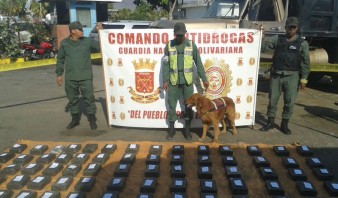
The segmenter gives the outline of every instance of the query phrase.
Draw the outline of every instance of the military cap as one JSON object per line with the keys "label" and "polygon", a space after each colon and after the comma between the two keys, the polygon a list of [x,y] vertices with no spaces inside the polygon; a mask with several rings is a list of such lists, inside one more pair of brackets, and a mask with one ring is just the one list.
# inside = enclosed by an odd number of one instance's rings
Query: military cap
{"label": "military cap", "polygon": [[286,22],[286,27],[293,26],[298,26],[299,24],[299,20],[295,17],[289,17]]}
{"label": "military cap", "polygon": [[84,27],[82,25],[79,21],[75,21],[69,24],[69,28],[70,30],[75,29],[81,29]]}
{"label": "military cap", "polygon": [[185,24],[181,22],[179,22],[175,24],[174,27],[174,35],[185,35],[186,31],[187,32]]}

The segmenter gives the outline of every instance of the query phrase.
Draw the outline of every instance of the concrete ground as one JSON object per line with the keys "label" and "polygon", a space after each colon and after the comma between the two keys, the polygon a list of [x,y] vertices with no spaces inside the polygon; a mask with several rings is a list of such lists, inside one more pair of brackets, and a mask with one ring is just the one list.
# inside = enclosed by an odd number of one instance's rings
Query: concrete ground
{"label": "concrete ground", "polygon": [[[98,120],[98,129],[94,131],[90,130],[87,119],[83,115],[80,126],[72,130],[66,130],[66,126],[70,120],[70,115],[64,112],[64,108],[67,103],[64,88],[56,85],[54,69],[55,65],[0,73],[0,150],[5,150],[21,139],[41,141],[68,141],[72,142],[91,141],[110,141],[117,140],[166,142],[166,129],[151,129],[108,126],[105,111],[105,96],[102,67],[98,65],[93,65],[94,75],[94,87],[98,110],[97,116]],[[284,135],[276,129],[263,133],[258,130],[266,121],[265,113],[268,102],[268,95],[267,91],[268,81],[259,81],[257,97],[256,122],[254,128],[248,127],[238,127],[238,136],[234,136],[229,133],[220,136],[220,141],[225,143],[270,144],[278,145],[295,143],[310,146],[324,163],[334,170],[335,178],[338,179],[338,107],[334,103],[338,101],[338,94],[326,79],[319,83],[299,93],[293,117],[289,124],[293,135]],[[188,142],[179,131],[171,141],[175,142]],[[197,141],[201,129],[193,129],[193,141]],[[281,100],[276,122],[280,123],[282,106]]]}

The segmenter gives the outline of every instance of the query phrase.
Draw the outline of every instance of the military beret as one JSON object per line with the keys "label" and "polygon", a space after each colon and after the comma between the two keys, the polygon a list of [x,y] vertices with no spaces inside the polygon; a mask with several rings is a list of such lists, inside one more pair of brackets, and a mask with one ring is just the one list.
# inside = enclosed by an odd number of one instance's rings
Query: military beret
{"label": "military beret", "polygon": [[179,22],[175,24],[174,27],[174,35],[185,35],[187,31],[186,28],[185,24],[181,22]]}
{"label": "military beret", "polygon": [[298,26],[299,24],[299,20],[295,17],[289,17],[286,22],[286,27],[293,26]]}
{"label": "military beret", "polygon": [[75,21],[69,24],[69,28],[70,30],[75,29],[81,29],[84,27],[82,25],[79,21]]}

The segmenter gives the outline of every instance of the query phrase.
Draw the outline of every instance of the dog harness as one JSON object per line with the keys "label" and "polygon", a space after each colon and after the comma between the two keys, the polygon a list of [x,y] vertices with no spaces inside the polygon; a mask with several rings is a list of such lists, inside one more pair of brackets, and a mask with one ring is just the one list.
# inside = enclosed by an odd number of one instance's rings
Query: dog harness
{"label": "dog harness", "polygon": [[226,103],[224,99],[222,98],[216,98],[218,99],[211,100],[211,101],[214,106],[213,108],[208,111],[210,112],[214,111],[218,109],[224,108],[226,107]]}
{"label": "dog harness", "polygon": [[218,99],[211,100],[211,102],[213,105],[213,107],[208,111],[204,113],[200,113],[203,115],[214,111],[218,109],[221,109],[226,107],[226,103],[224,99],[222,98],[216,98]]}

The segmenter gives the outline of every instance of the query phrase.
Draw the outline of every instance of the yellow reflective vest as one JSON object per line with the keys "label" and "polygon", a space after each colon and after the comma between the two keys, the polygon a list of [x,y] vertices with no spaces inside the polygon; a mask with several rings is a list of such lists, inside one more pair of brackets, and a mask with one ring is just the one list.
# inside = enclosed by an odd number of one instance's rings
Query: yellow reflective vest
{"label": "yellow reflective vest", "polygon": [[[194,65],[193,58],[193,50],[192,41],[189,41],[189,46],[188,43],[187,43],[184,50],[184,76],[186,81],[188,85],[192,84],[193,80],[193,63]],[[169,56],[170,66],[170,81],[172,85],[176,85],[178,81],[178,76],[177,57],[177,50],[176,48],[171,46],[171,42],[169,42],[168,45]]]}

